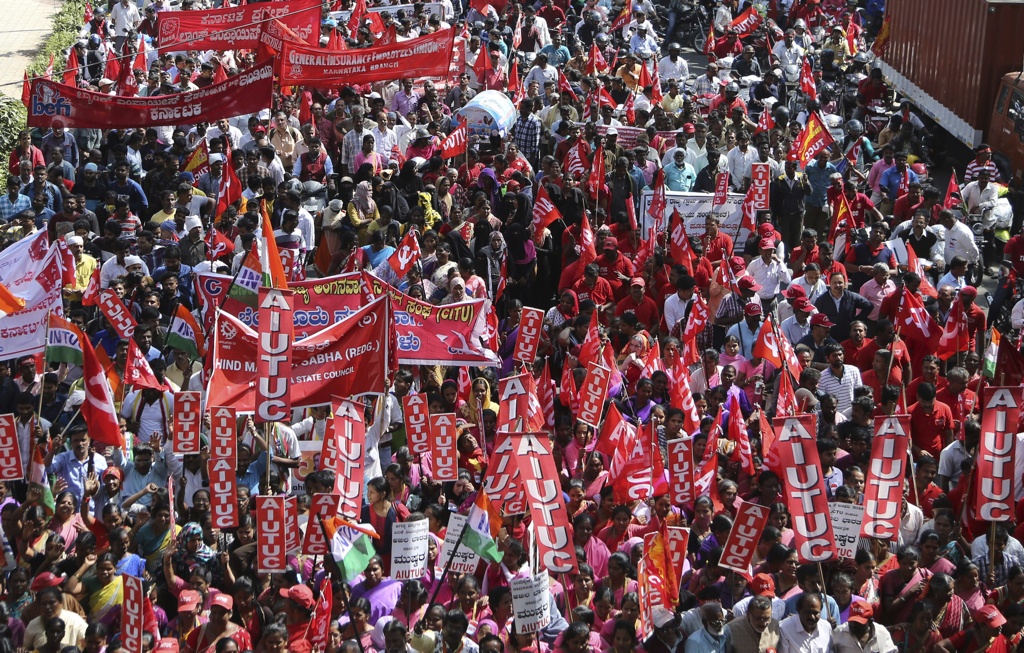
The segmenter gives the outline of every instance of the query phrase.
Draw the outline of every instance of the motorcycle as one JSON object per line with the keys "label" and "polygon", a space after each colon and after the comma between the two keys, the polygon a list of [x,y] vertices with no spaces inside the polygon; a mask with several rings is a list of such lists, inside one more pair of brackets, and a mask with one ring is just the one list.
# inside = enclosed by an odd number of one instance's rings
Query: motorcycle
{"label": "motorcycle", "polygon": [[700,1],[691,4],[684,4],[685,10],[678,16],[676,24],[676,33],[680,42],[688,44],[697,52],[703,52],[707,39],[708,30],[713,20],[712,10],[707,6],[706,2]]}
{"label": "motorcycle", "polygon": [[1012,308],[1024,297],[1024,278],[1018,278],[1015,272],[1011,261],[1003,260],[997,274],[997,282],[995,293],[985,292],[985,298],[989,307],[988,318],[989,327],[994,327],[1002,334],[1012,334],[1014,330],[1011,321]]}

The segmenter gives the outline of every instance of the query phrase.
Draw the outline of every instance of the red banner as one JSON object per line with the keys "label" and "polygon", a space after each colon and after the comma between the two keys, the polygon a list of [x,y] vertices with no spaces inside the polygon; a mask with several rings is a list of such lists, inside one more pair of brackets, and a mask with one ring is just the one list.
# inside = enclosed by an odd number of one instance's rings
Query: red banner
{"label": "red banner", "polygon": [[259,495],[255,497],[256,503],[257,539],[257,559],[258,573],[272,573],[283,572],[287,569],[285,530],[285,496],[281,495],[275,496]]}
{"label": "red banner", "polygon": [[748,197],[752,197],[753,208],[757,210],[769,210],[769,190],[771,179],[769,163],[754,162],[751,167],[751,189],[748,193]]}
{"label": "red banner", "polygon": [[712,204],[713,208],[724,205],[727,200],[729,184],[729,172],[721,172],[716,175],[715,182],[715,189]]}
{"label": "red banner", "polygon": [[0,455],[0,481],[12,481],[22,479],[24,475],[14,414],[2,414],[0,418],[0,452],[5,452]]}
{"label": "red banner", "polygon": [[835,545],[827,499],[816,444],[816,415],[801,415],[788,418],[777,418],[774,423],[777,438],[773,446],[773,452],[777,452],[784,472],[786,502],[792,517],[795,547],[801,560],[805,562],[822,562],[835,556]]}
{"label": "red banner", "polygon": [[299,550],[301,543],[301,533],[298,523],[298,514],[297,497],[293,495],[285,497],[285,550],[287,554],[291,554]]}
{"label": "red banner", "polygon": [[174,397],[173,420],[174,428],[172,448],[173,453],[185,455],[199,455],[201,447],[200,438],[202,415],[201,393],[197,391],[179,391]]}
{"label": "red banner", "polygon": [[544,317],[544,311],[536,308],[523,307],[517,337],[513,354],[513,360],[533,365],[535,360],[542,333]]}
{"label": "red banner", "polygon": [[529,393],[527,387],[526,374],[503,378],[499,382],[498,394],[499,398],[499,409],[497,419],[497,430],[502,431],[523,431],[527,426],[529,407]]}
{"label": "red banner", "polygon": [[907,465],[908,438],[910,431],[910,418],[907,414],[875,418],[876,431],[872,443],[871,460],[867,471],[864,495],[865,512],[861,530],[861,536],[887,540],[898,538],[900,530],[904,481]]}
{"label": "red banner", "polygon": [[255,419],[257,423],[284,421],[290,417],[291,407],[290,387],[291,383],[289,372],[292,368],[293,312],[293,293],[289,290],[261,287],[258,293],[258,307],[261,325],[258,335],[258,345]]}
{"label": "red banner", "polygon": [[334,493],[329,494],[321,493],[315,493],[312,498],[309,513],[310,517],[308,521],[302,545],[302,553],[306,555],[326,555],[330,553],[329,545],[324,538],[322,529],[319,524],[321,520],[327,520],[335,517],[338,513],[341,495]]}
{"label": "red banner", "polygon": [[212,123],[220,119],[255,113],[270,105],[273,88],[273,62],[265,62],[229,78],[225,81],[196,91],[165,96],[141,97],[112,96],[102,93],[66,86],[58,82],[39,78],[32,81],[32,91],[28,107],[28,126],[50,128],[54,121],[61,120],[66,128],[97,129],[170,126],[193,122],[200,117]]}
{"label": "red banner", "polygon": [[596,363],[589,363],[586,378],[579,392],[580,406],[577,418],[580,421],[593,427],[598,428],[612,374],[611,370]]}
{"label": "red banner", "polygon": [[145,616],[145,597],[142,579],[124,573],[121,577],[123,584],[123,596],[121,608],[121,623],[120,640],[122,648],[126,651],[143,651],[143,639]]}
{"label": "red banner", "polygon": [[210,408],[210,458],[207,463],[210,491],[211,510],[213,527],[221,529],[238,527],[237,488],[236,468],[237,464],[236,412],[232,407],[215,406]]}
{"label": "red banner", "polygon": [[292,29],[298,36],[307,41],[319,39],[321,14],[321,0],[277,0],[272,3],[258,3],[245,6],[197,11],[158,12],[157,27],[160,53],[179,50],[202,50],[211,49],[219,51],[256,48],[266,25],[278,22]]}
{"label": "red banner", "polygon": [[339,461],[340,457],[338,429],[333,416],[327,419],[325,426],[325,431],[324,438],[321,449],[321,454],[317,466],[317,470],[330,470],[335,472],[335,484],[332,491],[340,495],[341,489],[341,477],[339,473]]}
{"label": "red banner", "polygon": [[98,305],[103,315],[121,339],[127,339],[131,338],[137,325],[134,317],[114,291],[108,288],[100,291],[98,298]]}
{"label": "red banner", "polygon": [[695,499],[693,491],[693,472],[694,468],[692,447],[690,439],[683,438],[667,441],[667,454],[672,505],[689,509],[692,505]]}
{"label": "red banner", "polygon": [[494,506],[506,515],[523,514],[526,510],[526,499],[519,469],[515,461],[515,450],[512,436],[509,432],[499,431],[495,437],[495,448],[489,458],[487,474],[484,481],[484,489]]}
{"label": "red banner", "polygon": [[982,434],[977,459],[975,502],[978,519],[994,522],[1014,520],[1014,477],[1016,434],[1024,387],[988,387],[983,390],[984,401],[982,413]]}
{"label": "red banner", "polygon": [[763,531],[767,523],[770,512],[769,508],[745,501],[738,510],[732,528],[726,541],[719,565],[725,568],[741,573],[749,573],[752,560]]}
{"label": "red banner", "polygon": [[428,420],[429,414],[426,393],[418,394],[408,394],[402,398],[407,441],[410,451],[414,456],[421,455],[430,455],[430,428]]}
{"label": "red banner", "polygon": [[734,31],[738,34],[739,38],[744,38],[754,32],[763,22],[763,17],[754,7],[750,7],[731,22],[729,29]]}
{"label": "red banner", "polygon": [[257,50],[257,59],[262,60],[276,57],[282,48],[282,43],[286,40],[305,44],[306,40],[299,36],[299,34],[277,19],[264,22],[259,36]]}
{"label": "red banner", "polygon": [[539,434],[527,433],[518,433],[513,435],[517,463],[521,476],[536,530],[541,565],[553,574],[563,573],[576,574],[577,562],[570,527],[570,522],[565,505],[553,457]]}
{"label": "red banner", "polygon": [[[386,376],[388,369],[387,301],[383,298],[371,302],[344,320],[292,345],[291,398],[293,407],[307,407],[331,404],[332,395],[348,396],[386,388]],[[256,333],[233,316],[221,312],[215,340],[213,369],[207,403],[211,405],[229,405],[242,412],[255,411],[258,345]]]}
{"label": "red banner", "polygon": [[364,467],[366,443],[362,405],[352,401],[335,397],[332,404],[337,406],[334,418],[334,423],[338,446],[338,463],[336,470],[340,483],[341,501],[339,511],[343,518],[360,521],[365,473]]}
{"label": "red banner", "polygon": [[666,545],[668,549],[670,559],[676,571],[677,578],[682,578],[687,558],[689,529],[684,527],[676,527],[668,526],[666,529]]}
{"label": "red banner", "polygon": [[456,481],[458,477],[458,454],[456,446],[456,417],[454,413],[435,414],[429,417],[433,471],[433,479],[438,482]]}
{"label": "red banner", "polygon": [[535,243],[541,243],[543,239],[543,232],[550,224],[563,217],[551,200],[545,185],[542,184],[537,192],[537,194],[532,212],[532,223],[531,227]]}
{"label": "red banner", "polygon": [[302,45],[289,42],[283,42],[281,57],[281,85],[335,86],[341,84],[354,85],[371,83],[392,79],[440,76],[447,75],[454,45],[455,29],[449,28],[418,38],[381,47],[336,51],[325,50],[317,46]]}
{"label": "red banner", "polygon": [[[330,576],[323,578],[320,584],[320,594],[315,606],[310,625],[310,641],[315,651],[328,651],[329,634],[333,609],[333,591]],[[313,529],[310,523],[310,530],[321,531],[320,527]]]}

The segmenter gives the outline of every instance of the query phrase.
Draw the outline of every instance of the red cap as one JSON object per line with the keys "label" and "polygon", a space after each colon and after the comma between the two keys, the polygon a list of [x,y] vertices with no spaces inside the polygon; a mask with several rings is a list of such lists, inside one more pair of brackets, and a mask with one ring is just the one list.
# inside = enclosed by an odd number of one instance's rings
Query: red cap
{"label": "red cap", "polygon": [[33,579],[30,586],[31,591],[37,592],[47,588],[60,586],[66,578],[56,575],[51,572],[42,572]]}
{"label": "red cap", "polygon": [[774,234],[775,230],[772,224],[766,222],[758,226],[758,232],[761,237],[767,237]]}
{"label": "red cap", "polygon": [[738,286],[740,290],[750,290],[756,292],[762,290],[762,285],[758,284],[753,278],[754,277],[746,276],[739,279]]}
{"label": "red cap", "polygon": [[211,600],[211,606],[218,606],[223,608],[229,612],[233,610],[233,597],[227,593],[220,592],[213,596]]}
{"label": "red cap", "polygon": [[166,637],[157,642],[154,648],[154,653],[164,652],[171,653],[178,653],[180,649],[177,639],[170,637]]}
{"label": "red cap", "polygon": [[618,250],[617,240],[613,237],[609,237],[605,241],[603,245],[603,250],[607,251],[610,250]]}
{"label": "red cap", "polygon": [[822,313],[818,313],[813,315],[810,322],[812,326],[816,326],[831,327],[835,325],[831,322],[827,316]]}
{"label": "red cap", "polygon": [[763,596],[767,596],[772,598],[776,598],[775,589],[775,584],[771,575],[766,573],[760,573],[755,575],[749,585],[750,589],[754,595]]}
{"label": "red cap", "polygon": [[194,610],[199,606],[202,601],[202,597],[199,592],[192,590],[182,590],[178,598],[178,611],[180,612],[185,611],[186,612]]}
{"label": "red cap", "polygon": [[641,277],[634,277],[630,283],[630,287],[637,286],[643,289],[647,288],[645,280]]}
{"label": "red cap", "polygon": [[793,284],[789,286],[784,293],[785,297],[791,300],[801,297],[805,298],[807,297],[805,289],[801,286]]}
{"label": "red cap", "polygon": [[1001,613],[995,605],[987,605],[974,612],[973,618],[975,622],[983,626],[990,628],[996,628],[1000,627],[1006,623],[1006,619]]}
{"label": "red cap", "polygon": [[299,584],[285,589],[280,589],[280,596],[291,600],[301,607],[307,610],[313,609],[315,605],[315,600],[311,591],[307,586]]}
{"label": "red cap", "polygon": [[848,621],[863,624],[868,624],[874,612],[872,604],[866,601],[860,600],[853,602],[850,608]]}
{"label": "red cap", "polygon": [[798,311],[807,312],[811,312],[813,307],[809,300],[805,297],[799,297],[791,301],[791,306],[794,310]]}
{"label": "red cap", "polygon": [[685,123],[682,128],[682,131],[688,134],[690,134],[695,133],[695,126],[691,123]]}
{"label": "red cap", "polygon": [[975,287],[971,286],[965,286],[960,289],[960,295],[966,297],[974,299],[978,297],[978,291]]}
{"label": "red cap", "polygon": [[759,243],[759,249],[763,250],[768,249],[768,250],[775,249],[775,241],[771,238],[762,238]]}
{"label": "red cap", "polygon": [[760,304],[751,302],[745,305],[744,310],[744,314],[747,316],[761,316],[763,313],[762,307]]}

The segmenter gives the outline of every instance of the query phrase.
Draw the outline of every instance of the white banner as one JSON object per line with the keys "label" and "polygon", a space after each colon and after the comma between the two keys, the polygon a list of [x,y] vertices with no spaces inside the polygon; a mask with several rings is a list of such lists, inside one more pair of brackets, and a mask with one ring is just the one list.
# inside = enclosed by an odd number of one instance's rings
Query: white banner
{"label": "white banner", "polygon": [[[396,16],[399,10],[404,10],[408,18],[413,18],[416,6],[412,4],[404,4],[400,5],[395,5],[375,7],[368,7],[367,11],[372,13],[389,14]],[[443,20],[449,18],[443,4],[439,2],[427,2],[422,4],[426,16],[436,15]],[[351,11],[347,10],[333,11],[329,15],[341,24],[347,24],[351,15]]]}
{"label": "white banner", "polygon": [[840,558],[854,559],[859,540],[861,527],[864,516],[864,507],[860,505],[847,504],[834,502],[829,505],[837,552]]}
{"label": "white banner", "polygon": [[[12,359],[41,352],[45,347],[44,336],[48,313],[52,311],[59,315],[63,315],[61,296],[62,280],[60,265],[60,250],[53,246],[41,259],[33,259],[36,263],[26,269],[19,265],[7,268],[9,273],[21,273],[1,279],[12,293],[25,301],[25,308],[13,314],[0,318],[0,359]],[[33,257],[38,254],[37,247],[27,251],[28,257]]]}
{"label": "white banner", "polygon": [[392,544],[391,553],[392,559],[391,574],[394,579],[401,581],[421,578],[425,575],[427,567],[429,523],[425,518],[417,521],[394,523],[392,531]]}
{"label": "white banner", "polygon": [[[713,193],[689,193],[665,191],[666,201],[663,224],[667,226],[673,211],[677,209],[684,220],[687,236],[700,236],[704,234],[706,220],[712,212]],[[729,193],[725,204],[716,208],[713,213],[721,220],[720,230],[732,238],[737,250],[742,250],[742,245],[751,233],[745,228],[737,240],[737,235],[742,216],[741,208],[745,195]],[[648,212],[653,196],[653,190],[647,189],[642,192],[638,218],[640,222],[641,234],[654,225]]]}
{"label": "white banner", "polygon": [[443,569],[454,551],[455,552],[450,569],[451,572],[464,573],[475,573],[480,560],[480,556],[466,545],[465,540],[455,549],[458,538],[468,518],[464,515],[452,514],[449,519],[446,535],[439,554],[438,565]]}
{"label": "white banner", "polygon": [[535,576],[516,578],[510,581],[516,629],[518,634],[528,634],[538,632],[549,624],[551,619],[550,606],[550,588],[548,572],[543,570]]}

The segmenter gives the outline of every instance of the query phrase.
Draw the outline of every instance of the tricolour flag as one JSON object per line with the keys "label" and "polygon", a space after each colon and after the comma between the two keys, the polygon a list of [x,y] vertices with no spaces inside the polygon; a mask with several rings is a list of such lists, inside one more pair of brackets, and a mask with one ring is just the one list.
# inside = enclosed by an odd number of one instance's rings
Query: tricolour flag
{"label": "tricolour flag", "polygon": [[1001,339],[1001,335],[999,331],[993,327],[991,331],[991,339],[984,353],[983,374],[990,379],[994,378],[998,359],[998,352]]}
{"label": "tricolour flag", "polygon": [[65,363],[69,365],[82,365],[82,346],[80,341],[81,333],[77,328],[64,318],[51,313],[49,317],[48,338],[45,356],[47,363]]}
{"label": "tricolour flag", "polygon": [[10,315],[19,311],[25,307],[25,300],[13,294],[6,285],[0,283],[0,317]]}
{"label": "tricolour flag", "polygon": [[263,277],[263,270],[258,253],[258,243],[254,242],[250,250],[247,254],[227,294],[234,299],[241,301],[255,308],[259,288]]}
{"label": "tricolour flag", "polygon": [[488,561],[500,564],[503,554],[497,548],[497,536],[501,526],[501,518],[499,513],[492,504],[486,492],[479,492],[474,503],[470,508],[465,532],[463,539],[464,544]]}
{"label": "tricolour flag", "polygon": [[339,518],[323,519],[324,527],[330,540],[331,555],[341,570],[344,580],[351,582],[360,574],[364,572],[371,558],[376,554],[371,538],[377,536],[371,525],[357,525]]}
{"label": "tricolour flag", "polygon": [[199,359],[205,352],[204,337],[197,322],[185,306],[179,304],[175,314],[170,323],[166,338],[166,344],[185,352],[193,359]]}
{"label": "tricolour flag", "polygon": [[260,261],[262,265],[264,286],[281,289],[287,289],[287,278],[285,274],[280,253],[275,238],[269,215],[264,207],[262,215],[261,235],[257,242],[260,246]]}

